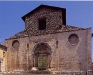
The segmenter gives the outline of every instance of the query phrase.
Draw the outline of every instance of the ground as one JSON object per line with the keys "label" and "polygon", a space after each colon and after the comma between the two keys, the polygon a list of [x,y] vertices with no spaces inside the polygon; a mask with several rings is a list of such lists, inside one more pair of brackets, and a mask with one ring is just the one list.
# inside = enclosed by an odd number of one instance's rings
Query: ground
{"label": "ground", "polygon": [[[0,74],[1,75],[38,75],[36,74],[32,74],[20,73],[7,73],[5,74]],[[42,74],[37,74],[40,75],[44,75]],[[50,75],[48,74],[43,74],[46,75]]]}

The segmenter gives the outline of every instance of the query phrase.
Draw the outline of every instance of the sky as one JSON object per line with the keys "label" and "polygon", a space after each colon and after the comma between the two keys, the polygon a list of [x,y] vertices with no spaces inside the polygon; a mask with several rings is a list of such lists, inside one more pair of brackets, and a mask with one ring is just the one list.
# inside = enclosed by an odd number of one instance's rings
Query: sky
{"label": "sky", "polygon": [[6,39],[23,30],[24,30],[25,24],[21,17],[28,13],[29,12],[37,7],[42,4],[53,6],[64,8],[66,8],[66,24],[68,25],[75,26],[83,28],[88,28],[92,27],[92,29],[91,33],[93,33],[93,1],[0,1],[0,41],[2,44],[6,44],[3,42],[5,42],[5,38]]}

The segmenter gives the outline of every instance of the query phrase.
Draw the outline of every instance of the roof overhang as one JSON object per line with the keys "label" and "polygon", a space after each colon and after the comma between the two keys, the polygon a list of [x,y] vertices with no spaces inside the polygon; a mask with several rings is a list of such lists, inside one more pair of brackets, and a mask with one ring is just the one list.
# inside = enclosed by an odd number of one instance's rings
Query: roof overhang
{"label": "roof overhang", "polygon": [[0,43],[0,47],[1,49],[6,51],[7,49],[7,47],[1,44]]}

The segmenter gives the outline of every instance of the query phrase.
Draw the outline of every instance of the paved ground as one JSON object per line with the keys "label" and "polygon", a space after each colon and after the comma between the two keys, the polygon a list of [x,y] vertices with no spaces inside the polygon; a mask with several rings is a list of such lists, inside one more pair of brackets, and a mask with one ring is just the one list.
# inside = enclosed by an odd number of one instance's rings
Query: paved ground
{"label": "paved ground", "polygon": [[27,75],[25,74],[18,74],[12,73],[8,73],[6,74],[1,74],[4,75]]}
{"label": "paved ground", "polygon": [[[1,75],[52,75],[50,74],[32,74],[20,73],[8,73],[6,74],[0,74]],[[56,73],[55,75],[57,75]]]}

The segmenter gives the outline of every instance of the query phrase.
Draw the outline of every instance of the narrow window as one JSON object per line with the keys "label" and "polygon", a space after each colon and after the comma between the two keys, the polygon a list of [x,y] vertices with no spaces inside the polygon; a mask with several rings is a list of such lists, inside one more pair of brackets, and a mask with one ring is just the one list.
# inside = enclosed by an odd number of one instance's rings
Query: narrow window
{"label": "narrow window", "polygon": [[27,49],[29,49],[29,44],[27,44]]}
{"label": "narrow window", "polygon": [[46,28],[46,19],[39,19],[39,30],[45,30]]}
{"label": "narrow window", "polygon": [[3,57],[5,57],[5,52],[3,50]]}

